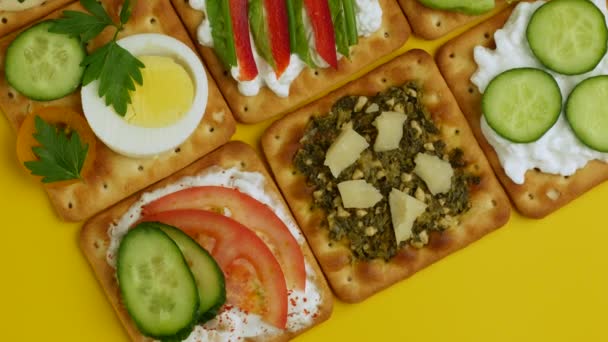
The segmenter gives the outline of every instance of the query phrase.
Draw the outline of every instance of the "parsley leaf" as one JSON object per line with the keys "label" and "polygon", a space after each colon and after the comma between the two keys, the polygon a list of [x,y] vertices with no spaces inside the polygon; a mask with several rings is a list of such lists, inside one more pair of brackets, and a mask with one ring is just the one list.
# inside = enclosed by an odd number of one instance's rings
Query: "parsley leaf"
{"label": "parsley leaf", "polygon": [[75,131],[71,132],[70,136],[64,131],[46,122],[37,115],[35,121],[36,132],[33,137],[42,145],[31,149],[40,160],[24,162],[24,165],[31,171],[33,175],[43,176],[42,183],[48,183],[81,178],[80,173],[84,164],[88,150],[88,145],[81,142],[79,134]]}
{"label": "parsley leaf", "polygon": [[62,18],[56,20],[50,28],[50,32],[67,34],[74,37],[80,38],[83,42],[87,42],[95,37],[103,31],[108,26],[113,25],[113,22],[108,18],[105,20],[82,12],[74,11],[64,11]]}

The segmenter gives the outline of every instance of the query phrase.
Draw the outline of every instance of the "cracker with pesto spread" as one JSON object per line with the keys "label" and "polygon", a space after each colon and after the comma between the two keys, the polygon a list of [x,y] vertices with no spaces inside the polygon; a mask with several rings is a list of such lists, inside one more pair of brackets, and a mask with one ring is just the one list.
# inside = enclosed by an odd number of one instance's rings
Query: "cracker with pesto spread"
{"label": "cracker with pesto spread", "polygon": [[[351,48],[350,61],[347,57],[340,59],[337,70],[331,68],[317,69],[306,67],[290,86],[288,97],[279,97],[267,87],[262,87],[256,96],[245,96],[240,93],[236,82],[224,67],[211,48],[198,44],[197,46],[206,64],[228,102],[236,119],[244,123],[256,123],[277,115],[288,112],[319,95],[344,83],[359,71],[402,46],[410,36],[410,28],[406,19],[395,0],[379,0],[382,10],[382,23],[379,29],[368,37],[359,37],[358,43]],[[194,40],[197,40],[198,29],[204,15],[203,12],[192,9],[187,0],[171,0]]]}
{"label": "cracker with pesto spread", "polygon": [[471,128],[494,170],[516,207],[523,215],[534,218],[541,218],[560,208],[608,178],[608,164],[594,160],[571,176],[563,176],[544,173],[537,170],[528,170],[525,175],[525,182],[521,185],[513,182],[506,174],[493,147],[488,143],[481,130],[481,103],[482,95],[477,88],[470,80],[472,75],[477,69],[477,65],[473,57],[473,50],[475,46],[494,47],[494,33],[504,25],[512,11],[511,7],[494,17],[446,43],[438,52],[436,56],[437,62],[440,69],[468,121]]}
{"label": "cracker with pesto spread", "polygon": [[[37,0],[24,0],[18,5],[9,3],[12,2],[16,3],[20,0],[4,0],[0,2],[0,37],[1,37],[35,21],[64,6],[75,0],[49,0],[45,1]],[[10,11],[2,10],[4,8],[12,9]],[[31,5],[27,3],[31,1]]]}
{"label": "cracker with pesto spread", "polygon": [[[263,190],[280,208],[288,217],[290,221],[294,222],[293,217],[289,214],[289,210],[272,179],[256,152],[247,144],[240,142],[230,142],[184,169],[156,184],[141,191],[89,220],[83,227],[80,238],[80,245],[118,316],[133,341],[153,341],[140,333],[130,317],[120,298],[120,292],[115,275],[116,271],[108,262],[107,255],[110,244],[110,234],[109,229],[141,198],[142,194],[147,193],[170,186],[189,176],[195,176],[207,172],[220,172],[224,170],[234,168],[243,172],[253,172],[261,174],[264,180],[262,184]],[[279,335],[263,336],[253,340],[276,341],[286,341],[298,335],[329,318],[333,305],[333,296],[313,255],[305,240],[301,237],[299,244],[305,260],[312,275],[308,275],[308,281],[312,281],[318,290],[320,300],[316,305],[317,312],[289,312],[289,316],[293,316],[296,320],[301,316],[310,315],[310,323],[296,323],[290,325],[296,327],[291,331],[286,329],[280,331]],[[234,327],[228,322],[221,322],[215,329],[219,330]],[[235,338],[239,340],[249,340],[241,338]],[[236,327],[240,326],[237,322]]]}
{"label": "cracker with pesto spread", "polygon": [[[506,223],[510,214],[510,205],[431,56],[421,50],[413,50],[378,68],[361,78],[274,123],[262,136],[262,147],[279,185],[337,296],[348,302],[360,301],[480,238]],[[312,158],[299,160],[303,145],[314,151],[316,141],[307,141],[316,134],[308,128],[321,129],[322,125],[311,126],[311,119],[324,119],[330,111],[337,116],[338,122],[350,117],[350,121],[342,126],[343,132],[354,129],[359,136],[361,156],[357,161],[341,171],[354,180],[364,181],[379,187],[383,196],[392,189],[383,189],[388,183],[383,178],[396,180],[400,191],[416,198],[419,212],[413,227],[412,238],[397,244],[391,219],[414,209],[395,210],[395,215],[386,216],[386,197],[368,209],[347,209],[345,204],[346,196],[328,198],[327,201],[334,202],[336,209],[331,212],[323,209],[324,194],[335,187],[337,180],[323,189],[316,189],[316,183],[305,176],[305,167],[316,165],[313,177],[336,180],[332,170]],[[388,112],[405,113],[406,117],[402,119],[403,138],[398,141],[400,150],[393,150],[381,158],[382,152],[367,161],[378,141],[374,128],[381,126],[376,119]],[[431,181],[423,181],[413,166],[424,165],[416,160],[400,158],[400,151],[411,156],[422,154],[437,161],[438,168],[453,168],[453,176],[448,176],[448,197],[430,195]],[[367,202],[377,196],[377,191],[363,190],[348,200]],[[356,241],[364,235],[372,238],[377,235],[383,238],[376,246],[371,238],[368,247]],[[465,205],[457,216],[449,214],[455,209],[446,204],[449,200]],[[351,226],[334,225],[330,222],[349,217],[354,219]],[[433,165],[429,177],[446,176]],[[416,140],[425,135],[434,137],[432,142]],[[323,159],[327,151],[316,151],[317,159]],[[390,149],[390,138],[379,144]],[[350,154],[352,146],[339,154]],[[373,258],[375,249],[383,253]],[[383,248],[384,243],[392,244],[391,248]],[[465,190],[458,195],[453,189]],[[464,184],[458,183],[471,176]],[[351,233],[360,230],[360,235]]]}
{"label": "cracker with pesto spread", "polygon": [[[478,16],[429,8],[423,5],[417,0],[398,0],[407,17],[415,34],[425,39],[436,39],[480,17]],[[496,0],[496,6],[502,6],[506,0]]]}
{"label": "cracker with pesto spread", "polygon": [[[155,158],[139,159],[125,157],[114,152],[97,139],[97,153],[92,170],[82,181],[69,185],[44,186],[53,206],[61,218],[71,221],[83,220],[121,200],[141,189],[181,169],[229,140],[235,130],[235,122],[230,110],[212,78],[208,76],[209,95],[205,114],[195,132],[178,148],[173,151],[162,154]],[[164,33],[182,41],[195,51],[194,46],[187,33],[169,2],[163,0],[135,1],[131,18],[123,31],[119,33],[119,37],[146,32]],[[19,32],[14,32],[0,43],[0,106],[13,130],[17,131],[26,116],[31,112],[47,106],[61,106],[73,108],[77,112],[82,112],[80,90],[58,100],[43,102],[31,100],[20,94],[9,85],[4,75],[4,60],[7,47]],[[112,18],[117,19],[123,1],[115,0],[104,0],[102,3]],[[91,50],[111,39],[111,31],[107,30],[88,44]],[[82,10],[81,4],[75,3],[50,15],[46,18],[58,18],[65,9]]]}

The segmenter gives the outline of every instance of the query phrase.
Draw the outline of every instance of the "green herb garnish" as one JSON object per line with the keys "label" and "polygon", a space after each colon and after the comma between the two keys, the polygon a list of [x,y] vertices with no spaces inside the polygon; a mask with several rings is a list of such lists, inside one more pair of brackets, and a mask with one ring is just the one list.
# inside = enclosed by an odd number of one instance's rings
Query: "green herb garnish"
{"label": "green herb garnish", "polygon": [[68,133],[64,130],[47,123],[37,115],[35,121],[36,132],[33,136],[42,146],[32,147],[32,151],[40,159],[35,161],[29,161],[24,163],[27,169],[34,175],[43,177],[42,182],[47,183],[76,179],[81,179],[80,173],[87,155],[89,144],[83,144],[78,133],[75,130]]}
{"label": "green herb garnish", "polygon": [[49,31],[78,37],[85,43],[96,37],[108,26],[114,27],[116,30],[111,41],[97,49],[83,60],[82,66],[86,67],[82,83],[84,87],[91,82],[98,79],[100,83],[98,95],[105,98],[106,105],[111,105],[119,115],[124,116],[127,110],[127,106],[131,103],[130,92],[135,90],[135,83],[144,84],[140,68],[144,68],[144,64],[129,52],[117,44],[116,40],[118,34],[124,27],[131,15],[132,9],[130,0],[125,0],[119,15],[120,23],[114,23],[100,3],[94,0],[80,0],[81,5],[91,14],[75,11],[63,11],[63,17],[55,20]]}

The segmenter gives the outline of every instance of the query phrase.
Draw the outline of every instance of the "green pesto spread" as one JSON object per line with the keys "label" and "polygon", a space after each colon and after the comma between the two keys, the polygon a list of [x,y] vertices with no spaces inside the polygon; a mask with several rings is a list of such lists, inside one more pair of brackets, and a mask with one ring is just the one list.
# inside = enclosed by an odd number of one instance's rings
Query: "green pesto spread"
{"label": "green pesto spread", "polygon": [[[326,214],[326,221],[322,224],[328,229],[330,239],[336,242],[348,244],[355,258],[366,260],[377,258],[389,259],[395,255],[399,249],[409,243],[419,248],[427,243],[429,231],[442,231],[456,224],[459,216],[470,208],[469,185],[479,182],[479,178],[463,171],[465,164],[462,149],[447,150],[445,143],[439,139],[439,131],[422,105],[422,93],[417,85],[409,83],[401,87],[393,87],[373,97],[361,96],[346,96],[337,101],[328,114],[315,116],[308,123],[303,137],[300,141],[301,145],[294,158],[296,169],[307,177],[307,184],[313,188],[314,207],[322,209]],[[361,155],[357,161],[341,172],[337,179],[333,177],[328,167],[324,165],[327,150],[338,136],[344,124],[352,122],[354,130],[366,139],[370,146]],[[413,228],[413,237],[397,246],[392,224],[388,196],[394,187],[428,204],[427,210],[416,219]],[[413,173],[415,165],[414,158],[419,153],[432,154],[449,161],[454,171],[449,192],[432,195],[423,180]],[[384,110],[405,113],[407,118],[403,126],[403,134],[399,149],[383,152],[375,152],[372,147],[378,133],[373,122]],[[374,206],[366,209],[344,209],[337,184],[352,179],[362,179],[371,184],[382,193],[383,199]]]}

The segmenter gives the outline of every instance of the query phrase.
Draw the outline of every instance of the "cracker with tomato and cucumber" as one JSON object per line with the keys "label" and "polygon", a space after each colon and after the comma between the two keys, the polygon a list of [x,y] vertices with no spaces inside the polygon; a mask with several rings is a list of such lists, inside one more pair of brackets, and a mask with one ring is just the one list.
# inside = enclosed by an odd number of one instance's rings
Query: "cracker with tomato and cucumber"
{"label": "cracker with tomato and cucumber", "polygon": [[194,41],[198,41],[198,48],[238,121],[246,123],[254,123],[287,112],[323,93],[344,83],[357,72],[402,46],[410,35],[410,27],[395,0],[330,0],[318,1],[306,0],[284,1],[280,0],[196,1],[172,0]]}
{"label": "cracker with tomato and cucumber", "polygon": [[608,174],[608,142],[605,137],[608,130],[608,115],[605,95],[608,90],[608,31],[606,23],[607,3],[602,0],[585,1],[553,0],[520,3],[447,43],[437,54],[438,64],[498,177],[517,208],[525,216],[540,218],[563,206],[606,179]]}
{"label": "cracker with tomato and cucumber", "polygon": [[54,11],[71,3],[74,0],[0,0],[0,37],[4,36],[43,17]]}
{"label": "cracker with tomato and cucumber", "polygon": [[326,320],[332,312],[333,296],[304,238],[261,160],[250,146],[240,142],[230,142],[183,170],[90,219],[83,227],[80,245],[130,337],[135,341],[149,341],[156,339],[167,341],[235,341],[239,340],[278,341],[287,340]]}
{"label": "cracker with tomato and cucumber", "polygon": [[397,282],[504,225],[510,216],[510,205],[431,56],[421,50],[412,50],[328,95],[275,122],[262,136],[262,147],[276,179],[336,295],[347,303],[360,301]]}
{"label": "cracker with tomato and cucumber", "polygon": [[229,140],[235,130],[235,121],[215,82],[207,73],[193,44],[170,3],[165,1],[82,0],[54,13],[42,21],[9,36],[0,43],[0,105],[11,126],[17,133],[17,158],[25,171],[35,175],[35,182],[42,182],[58,215],[65,220],[83,220],[186,166]]}

